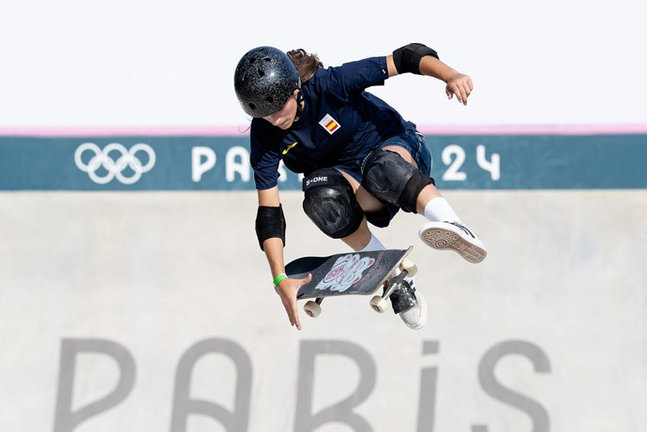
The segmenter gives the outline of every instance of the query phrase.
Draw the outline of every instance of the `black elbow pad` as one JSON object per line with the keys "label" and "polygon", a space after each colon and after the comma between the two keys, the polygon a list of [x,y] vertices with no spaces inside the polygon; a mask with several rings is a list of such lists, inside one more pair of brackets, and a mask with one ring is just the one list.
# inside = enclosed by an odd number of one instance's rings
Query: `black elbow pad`
{"label": "black elbow pad", "polygon": [[268,239],[276,237],[281,239],[285,247],[285,239],[286,223],[281,205],[277,207],[259,206],[256,219],[255,226],[256,232],[261,250],[263,250],[263,242]]}
{"label": "black elbow pad", "polygon": [[422,57],[429,55],[439,59],[439,57],[436,51],[420,43],[412,43],[397,49],[393,53],[393,58],[395,66],[399,74],[409,72],[420,75],[419,65]]}

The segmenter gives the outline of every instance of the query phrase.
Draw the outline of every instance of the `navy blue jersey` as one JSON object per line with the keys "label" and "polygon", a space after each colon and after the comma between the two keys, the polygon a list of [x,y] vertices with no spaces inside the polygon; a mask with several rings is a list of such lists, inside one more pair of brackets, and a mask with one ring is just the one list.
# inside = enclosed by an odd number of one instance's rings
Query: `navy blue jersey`
{"label": "navy blue jersey", "polygon": [[358,168],[370,151],[388,138],[404,133],[407,124],[393,108],[380,99],[364,90],[372,85],[383,85],[387,75],[386,57],[375,57],[344,64],[338,67],[322,68],[309,80],[301,85],[304,99],[304,109],[299,119],[287,130],[283,130],[260,118],[252,119],[250,136],[251,146],[251,159],[257,190],[267,189],[277,185],[279,161],[283,160],[287,168],[294,172],[307,174],[319,168],[342,167]]}

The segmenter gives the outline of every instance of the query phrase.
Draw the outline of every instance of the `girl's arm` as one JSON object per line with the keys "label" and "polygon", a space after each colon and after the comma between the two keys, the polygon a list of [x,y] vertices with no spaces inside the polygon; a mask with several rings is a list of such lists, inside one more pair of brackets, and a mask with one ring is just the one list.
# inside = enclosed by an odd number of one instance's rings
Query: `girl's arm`
{"label": "girl's arm", "polygon": [[[307,278],[301,279],[290,279],[286,278],[280,281],[275,288],[280,297],[289,319],[291,325],[295,326],[300,330],[301,328],[298,311],[296,297],[298,291],[300,287],[311,280],[311,274]],[[277,237],[272,237],[264,240],[262,244],[265,253],[270,267],[273,279],[275,279],[280,275],[285,273],[285,269],[283,251],[284,245],[282,239]],[[258,197],[259,207],[279,207],[280,201],[278,186],[264,190],[258,190]]]}
{"label": "girl's arm", "polygon": [[[442,80],[447,84],[445,89],[448,99],[452,99],[453,95],[456,95],[457,99],[460,103],[467,104],[467,100],[473,89],[473,84],[471,78],[467,75],[460,73],[454,69],[442,62],[437,58],[431,55],[425,55],[420,59],[419,68],[420,74],[433,77]],[[387,57],[387,70],[389,77],[394,76],[399,74],[394,61],[392,54]]]}

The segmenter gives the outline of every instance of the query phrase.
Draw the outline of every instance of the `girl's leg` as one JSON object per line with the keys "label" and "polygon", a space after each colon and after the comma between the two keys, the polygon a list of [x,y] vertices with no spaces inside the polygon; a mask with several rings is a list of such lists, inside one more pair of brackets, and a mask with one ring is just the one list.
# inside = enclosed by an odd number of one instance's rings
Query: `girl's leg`
{"label": "girl's leg", "polygon": [[[371,232],[368,226],[366,216],[357,230],[349,236],[342,238],[344,242],[355,251],[368,250],[381,250],[386,249],[378,239]],[[365,212],[370,212],[379,210],[383,205],[363,188],[356,179],[344,171],[340,171],[352,187],[358,202]]]}
{"label": "girl's leg", "polygon": [[[422,189],[417,199],[417,213],[424,215],[428,219],[432,221],[439,221],[460,222],[460,218],[451,207],[447,201],[440,193],[433,184],[429,184]],[[384,147],[384,149],[398,153],[404,159],[417,168],[417,164],[409,152],[404,148],[399,146],[394,145]],[[440,200],[435,201],[433,206],[428,205],[437,198],[440,198]]]}
{"label": "girl's leg", "polygon": [[[407,309],[397,313],[403,321],[409,328],[416,330],[420,329],[425,325],[427,318],[427,306],[426,301],[420,292],[416,290],[414,278],[405,278],[402,288],[398,290],[391,295],[391,299],[394,305],[409,305]],[[357,231],[349,236],[341,239],[355,251],[374,251],[385,250],[386,248],[376,236],[368,229],[367,219],[364,218]],[[357,200],[364,211],[379,211],[383,206],[380,202],[367,191],[351,176],[345,172],[341,171],[344,176],[349,182],[356,194]],[[398,275],[401,271],[397,268],[393,275]]]}
{"label": "girl's leg", "polygon": [[368,227],[366,218],[364,218],[361,223],[359,227],[355,232],[348,236],[340,239],[351,248],[356,251],[361,251],[365,249],[370,243],[373,236]]}
{"label": "girl's leg", "polygon": [[[464,225],[460,218],[448,202],[440,193],[433,184],[428,184],[419,193],[416,202],[416,211],[430,221],[419,230],[419,236],[428,245],[437,249],[450,249],[455,251],[468,261],[474,263],[482,262],[487,254],[485,247],[478,237]],[[383,147],[384,149],[398,153],[402,158],[417,168],[416,162],[407,149],[396,145]]]}

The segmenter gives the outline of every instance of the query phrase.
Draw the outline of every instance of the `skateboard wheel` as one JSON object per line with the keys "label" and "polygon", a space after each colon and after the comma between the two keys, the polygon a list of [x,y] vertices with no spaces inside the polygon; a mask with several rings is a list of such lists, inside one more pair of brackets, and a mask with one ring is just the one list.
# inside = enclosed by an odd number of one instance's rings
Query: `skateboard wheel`
{"label": "skateboard wheel", "polygon": [[414,276],[417,272],[417,265],[408,259],[404,259],[401,264],[400,266],[402,270],[407,272],[407,276],[410,277]]}
{"label": "skateboard wheel", "polygon": [[318,317],[321,313],[321,306],[315,302],[313,301],[307,301],[304,306],[304,309],[307,315],[313,318],[314,318]]}
{"label": "skateboard wheel", "polygon": [[380,296],[375,296],[371,299],[370,304],[371,306],[376,312],[383,313],[387,310],[388,304],[387,300]]}

